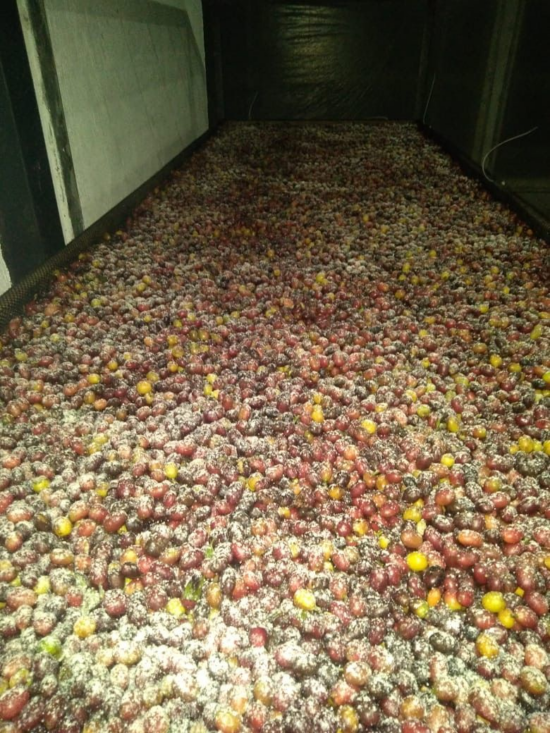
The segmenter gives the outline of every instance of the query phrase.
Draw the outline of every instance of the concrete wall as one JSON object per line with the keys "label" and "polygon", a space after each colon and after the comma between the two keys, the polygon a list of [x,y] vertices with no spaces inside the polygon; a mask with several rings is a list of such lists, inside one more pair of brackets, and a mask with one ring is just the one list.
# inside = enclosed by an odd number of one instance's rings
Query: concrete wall
{"label": "concrete wall", "polygon": [[[82,214],[82,229],[88,227],[153,175],[175,156],[208,129],[206,78],[201,5],[195,0],[179,0],[176,7],[146,0],[44,0],[46,15]],[[56,160],[56,152],[51,149],[50,162],[56,182],[57,198],[62,220],[67,221],[67,197],[71,195],[63,184]],[[50,149],[56,145],[53,137],[47,135],[51,122],[50,113],[43,98],[40,111]],[[31,29],[26,26],[26,40],[30,55],[40,55],[40,49],[32,48]],[[66,225],[64,229],[66,243],[81,233]],[[40,88],[40,71],[35,60],[33,71],[36,87]],[[19,0],[21,16],[24,22],[27,0]]]}

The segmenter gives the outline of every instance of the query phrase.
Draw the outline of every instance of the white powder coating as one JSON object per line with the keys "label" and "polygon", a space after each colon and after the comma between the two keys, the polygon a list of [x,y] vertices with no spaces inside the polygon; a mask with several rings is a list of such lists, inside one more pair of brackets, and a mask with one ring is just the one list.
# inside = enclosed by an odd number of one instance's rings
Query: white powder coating
{"label": "white powder coating", "polygon": [[[517,429],[501,430],[491,410],[499,408],[511,426],[522,416],[546,415],[543,391],[530,364],[547,344],[538,245],[464,177],[432,175],[442,157],[409,126],[294,126],[285,138],[302,157],[293,174],[304,192],[310,179],[319,200],[312,211],[295,195],[293,178],[267,160],[281,127],[229,126],[163,192],[149,200],[128,231],[80,262],[23,323],[17,349],[2,347],[2,395],[11,418],[0,425],[0,478],[17,497],[0,517],[1,601],[22,593],[31,605],[0,610],[2,676],[10,683],[17,663],[44,676],[31,687],[33,697],[60,694],[71,704],[83,700],[94,724],[103,729],[132,693],[139,695],[137,720],[126,725],[130,733],[147,733],[154,721],[191,733],[216,730],[218,713],[236,712],[242,733],[249,733],[249,715],[279,717],[285,732],[301,733],[313,719],[318,733],[335,733],[351,705],[364,716],[380,715],[374,729],[389,733],[402,724],[386,712],[408,701],[430,730],[455,726],[461,702],[481,731],[489,728],[475,714],[510,732],[524,733],[532,716],[548,709],[545,598],[515,595],[515,571],[544,588],[549,540],[543,515],[519,501],[548,501],[547,489],[537,485],[543,451],[511,459]],[[428,577],[410,571],[402,538],[409,491],[420,489],[427,512],[416,527],[432,563],[444,569],[433,582],[472,586],[474,570],[449,566],[433,528],[450,520],[478,524],[484,561],[499,558],[493,577],[513,588],[503,596],[511,610],[538,608],[532,630],[507,631],[497,620],[487,634],[499,647],[497,656],[484,659],[476,647],[484,589],[473,583],[472,609],[451,611],[445,598],[422,619],[415,614],[416,596],[426,596]],[[413,451],[421,448],[458,457],[467,480],[455,489],[455,505],[431,517],[442,465],[417,470]],[[508,403],[508,364],[492,382],[486,358],[462,344],[460,331],[495,348],[529,352]],[[371,166],[360,197],[379,220],[373,232],[350,201],[363,174],[355,168],[351,186],[346,155],[362,145]],[[491,463],[503,460],[513,466],[499,470],[513,511],[499,514],[482,485]],[[461,417],[465,433],[448,434],[444,426],[460,381],[468,378],[471,393]],[[58,537],[47,524],[75,510],[79,501],[97,518],[92,525],[78,519],[68,536]],[[508,527],[506,517],[525,534],[521,556],[508,555],[490,523]],[[366,489],[354,503],[351,490],[398,466],[404,483]],[[58,404],[17,412],[22,395],[34,396],[39,379]],[[360,420],[380,416],[392,429],[386,437],[360,435]],[[478,308],[490,276],[496,278],[494,317]],[[506,328],[523,329],[525,314],[543,330],[539,341],[524,330],[508,343]],[[81,639],[73,626],[81,615],[93,617],[96,631]],[[363,507],[367,525],[342,529],[340,521]],[[424,400],[442,425],[426,423],[412,408]],[[399,568],[403,575],[381,590],[375,575]],[[387,497],[398,512],[386,524],[377,504]],[[324,424],[307,423],[308,410],[321,401]],[[480,234],[471,222],[477,217],[504,232]],[[143,378],[152,382],[150,405],[134,388]],[[122,616],[111,617],[113,593],[127,603]],[[296,589],[308,590],[316,605],[295,603]],[[458,526],[451,525],[440,544],[454,547]],[[126,524],[110,533],[109,521],[122,511]],[[468,432],[478,422],[488,429],[484,439]],[[53,477],[47,490],[34,481],[45,472]],[[476,381],[470,360],[490,375]],[[95,407],[89,398],[104,394],[109,404]],[[87,374],[102,375],[93,392]],[[247,233],[267,220],[257,239]],[[353,343],[365,333],[374,337],[363,345]],[[317,220],[302,232],[304,216]],[[321,355],[327,366],[312,374]],[[442,354],[442,365],[423,356]],[[418,288],[412,281],[432,272]],[[343,455],[356,446],[355,460]]]}

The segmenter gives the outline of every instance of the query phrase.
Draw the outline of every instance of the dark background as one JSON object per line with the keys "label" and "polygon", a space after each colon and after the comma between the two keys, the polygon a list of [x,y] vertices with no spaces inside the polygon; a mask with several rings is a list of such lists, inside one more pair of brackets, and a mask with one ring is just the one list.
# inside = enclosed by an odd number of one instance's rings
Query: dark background
{"label": "dark background", "polygon": [[273,0],[238,0],[220,5],[221,49],[223,61],[223,87],[226,117],[231,119],[286,120],[352,120],[383,116],[393,119],[414,119],[417,113],[424,31],[427,18],[427,1],[421,0],[390,0],[374,2],[355,0],[336,2],[277,2]]}

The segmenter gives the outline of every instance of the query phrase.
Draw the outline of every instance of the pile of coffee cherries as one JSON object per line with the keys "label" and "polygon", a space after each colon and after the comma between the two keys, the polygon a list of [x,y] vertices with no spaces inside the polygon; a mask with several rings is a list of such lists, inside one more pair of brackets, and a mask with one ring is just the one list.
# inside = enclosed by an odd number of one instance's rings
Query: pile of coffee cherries
{"label": "pile of coffee cherries", "polygon": [[0,343],[0,733],[356,733],[373,730],[382,733],[550,733],[550,304],[548,248],[509,209],[496,202],[411,124],[342,124],[225,124],[196,155],[144,201],[124,228],[79,257],[11,322]]}

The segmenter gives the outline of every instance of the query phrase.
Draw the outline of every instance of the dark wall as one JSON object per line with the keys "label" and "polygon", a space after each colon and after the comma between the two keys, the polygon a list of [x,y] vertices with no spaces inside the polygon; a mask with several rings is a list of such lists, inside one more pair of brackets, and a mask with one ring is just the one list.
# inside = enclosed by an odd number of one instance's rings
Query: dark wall
{"label": "dark wall", "polygon": [[[3,183],[0,189],[0,241],[2,242],[3,256],[12,277],[21,277],[40,262],[41,246],[40,236],[27,177],[5,77],[0,65],[0,176]],[[23,248],[29,240],[33,245],[27,252],[25,257],[21,257]]]}
{"label": "dark wall", "polygon": [[213,128],[224,119],[223,71],[222,60],[220,16],[216,6],[211,0],[202,0],[203,21],[206,63],[206,76],[208,99],[209,126]]}
{"label": "dark wall", "polygon": [[538,125],[538,130],[525,137],[500,148],[495,158],[495,170],[499,177],[546,179],[546,186],[550,190],[550,56],[548,48],[550,28],[550,3],[546,0],[529,0],[525,8],[519,44],[511,80],[502,132],[504,138],[525,132]]}
{"label": "dark wall", "polygon": [[486,77],[486,72],[498,0],[441,0],[433,4],[432,33],[432,44],[427,75],[426,103],[422,116],[426,123],[467,154],[469,158],[474,158],[474,145],[479,122],[481,103]]}
{"label": "dark wall", "polygon": [[427,0],[355,0],[336,2],[300,2],[269,0],[236,0],[220,7],[225,113],[228,119],[328,119],[363,119],[375,116],[383,116],[393,119],[414,119],[416,114],[427,5]]}
{"label": "dark wall", "polygon": [[550,225],[550,58],[548,52],[548,37],[550,33],[550,2],[543,0],[430,0],[430,44],[424,90],[426,102],[422,116],[426,124],[468,161],[474,164],[488,180],[505,192],[546,231]]}
{"label": "dark wall", "polygon": [[63,247],[63,238],[40,120],[15,0],[4,0],[0,9],[0,239],[3,257],[13,282],[22,278],[48,257]]}

